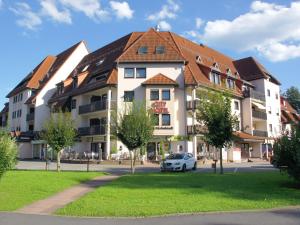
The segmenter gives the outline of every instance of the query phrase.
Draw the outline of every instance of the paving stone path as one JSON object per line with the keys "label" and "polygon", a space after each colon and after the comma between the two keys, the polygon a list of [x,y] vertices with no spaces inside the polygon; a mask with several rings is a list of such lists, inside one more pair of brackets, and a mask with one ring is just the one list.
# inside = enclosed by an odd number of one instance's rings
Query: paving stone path
{"label": "paving stone path", "polygon": [[46,199],[40,200],[22,208],[16,212],[27,214],[40,214],[49,215],[54,213],[57,209],[61,208],[70,203],[78,199],[84,195],[92,191],[97,188],[106,184],[120,177],[120,175],[109,175],[105,176],[97,177],[91,180],[86,182],[67,189],[52,196]]}

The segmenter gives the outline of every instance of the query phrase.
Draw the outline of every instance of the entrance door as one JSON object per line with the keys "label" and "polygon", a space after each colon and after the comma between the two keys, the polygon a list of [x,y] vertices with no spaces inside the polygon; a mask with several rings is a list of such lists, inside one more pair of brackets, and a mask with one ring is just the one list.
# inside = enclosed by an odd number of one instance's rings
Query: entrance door
{"label": "entrance door", "polygon": [[155,160],[156,158],[156,143],[154,142],[150,142],[149,144],[148,142],[147,149],[147,159],[150,160]]}
{"label": "entrance door", "polygon": [[40,159],[40,145],[38,144],[34,144],[33,147],[33,158],[36,159]]}
{"label": "entrance door", "polygon": [[249,145],[248,143],[244,143],[242,144],[241,145],[241,158],[244,159],[248,159],[250,157],[249,152]]}

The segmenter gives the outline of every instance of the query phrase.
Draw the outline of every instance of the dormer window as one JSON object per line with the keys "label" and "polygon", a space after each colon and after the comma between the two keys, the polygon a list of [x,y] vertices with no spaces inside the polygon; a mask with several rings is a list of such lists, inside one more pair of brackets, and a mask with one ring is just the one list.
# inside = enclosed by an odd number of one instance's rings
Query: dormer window
{"label": "dormer window", "polygon": [[227,88],[232,89],[236,88],[235,87],[235,81],[232,79],[227,78],[227,80],[226,84]]}
{"label": "dormer window", "polygon": [[202,61],[201,56],[199,55],[197,56],[196,57],[196,61],[197,63],[201,63]]}
{"label": "dormer window", "polygon": [[97,63],[96,61],[96,66],[100,66],[104,61],[104,59],[99,60]]}
{"label": "dormer window", "polygon": [[156,48],[155,53],[158,54],[164,54],[165,52],[165,47],[163,46],[156,46]]}
{"label": "dormer window", "polygon": [[64,83],[62,82],[58,84],[57,85],[57,92],[59,95],[63,93],[64,87]]}
{"label": "dormer window", "polygon": [[147,54],[148,52],[148,47],[146,46],[141,46],[140,48],[139,46],[138,53],[138,54],[143,55],[143,54]]}
{"label": "dormer window", "polygon": [[219,70],[219,66],[217,62],[216,61],[213,65],[214,68],[218,70]]}
{"label": "dormer window", "polygon": [[228,69],[227,67],[226,71],[227,75],[232,75],[232,73],[229,67]]}
{"label": "dormer window", "polygon": [[219,74],[215,72],[211,72],[210,75],[210,79],[211,83],[213,83],[219,85],[221,84],[221,78]]}

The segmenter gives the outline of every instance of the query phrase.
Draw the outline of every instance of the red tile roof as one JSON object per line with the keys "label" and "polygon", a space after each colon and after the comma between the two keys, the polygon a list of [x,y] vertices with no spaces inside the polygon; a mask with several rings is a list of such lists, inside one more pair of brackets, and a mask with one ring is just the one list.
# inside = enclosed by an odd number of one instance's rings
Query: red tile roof
{"label": "red tile roof", "polygon": [[236,131],[238,132],[234,132],[234,136],[238,137],[237,138],[245,140],[245,139],[254,140],[258,140],[262,141],[266,139],[265,137],[254,136],[250,134],[240,131]]}
{"label": "red tile roof", "polygon": [[156,75],[142,83],[142,85],[173,85],[177,86],[178,84],[177,82],[166,76],[160,73]]}

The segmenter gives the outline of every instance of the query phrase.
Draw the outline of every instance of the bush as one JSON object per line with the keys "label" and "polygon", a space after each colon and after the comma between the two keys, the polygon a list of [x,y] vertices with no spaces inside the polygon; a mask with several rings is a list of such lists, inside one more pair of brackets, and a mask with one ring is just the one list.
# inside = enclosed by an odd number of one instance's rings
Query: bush
{"label": "bush", "polygon": [[300,182],[300,125],[298,125],[292,131],[290,136],[285,135],[275,141],[274,148],[274,159],[273,163],[276,167],[281,169],[282,170],[287,171],[287,173],[297,181]]}
{"label": "bush", "polygon": [[9,133],[5,130],[0,130],[0,179],[4,173],[8,170],[14,168],[15,164],[16,164],[17,150],[17,146],[14,139],[12,139]]}

